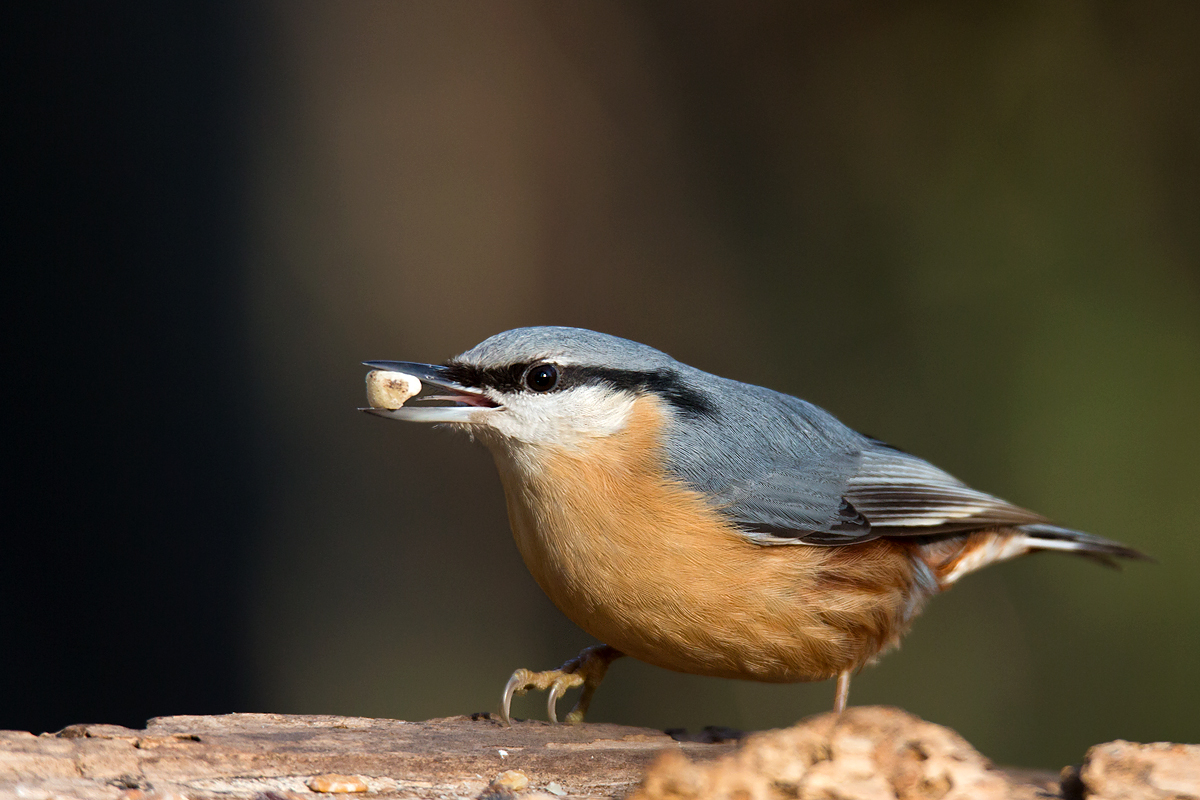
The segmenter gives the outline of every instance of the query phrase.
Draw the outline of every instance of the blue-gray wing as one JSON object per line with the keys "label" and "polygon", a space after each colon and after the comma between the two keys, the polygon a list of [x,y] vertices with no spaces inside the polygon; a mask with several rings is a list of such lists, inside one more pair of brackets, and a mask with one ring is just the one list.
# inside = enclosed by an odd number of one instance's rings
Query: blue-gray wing
{"label": "blue-gray wing", "polygon": [[850,477],[857,471],[865,439],[816,406],[796,398],[759,387],[700,374],[692,376],[698,385],[714,384],[715,415],[697,417],[673,429],[667,444],[675,474],[712,500],[715,506],[751,539],[762,544],[846,544],[876,538],[867,519],[855,509],[846,496]]}
{"label": "blue-gray wing", "polygon": [[872,440],[863,454],[858,469],[848,482],[845,498],[867,518],[875,535],[888,537],[935,535],[1002,527],[1047,523],[1045,517],[970,487],[942,470],[921,459]]}
{"label": "blue-gray wing", "polygon": [[873,442],[858,455],[856,468],[839,482],[836,475],[814,476],[810,470],[775,467],[756,479],[736,481],[724,493],[723,511],[755,541],[764,544],[848,545],[880,538],[947,535],[991,528],[1047,523],[1042,516],[970,487],[947,473],[915,457]]}
{"label": "blue-gray wing", "polygon": [[798,543],[828,545],[852,544],[876,538],[880,535],[872,531],[870,523],[845,497],[845,480],[833,475],[814,475],[811,470],[802,472],[778,467],[755,477],[732,481],[715,499],[722,512],[752,539],[760,544],[793,544]]}
{"label": "blue-gray wing", "polygon": [[1044,517],[972,488],[925,461],[853,431],[824,410],[805,401],[758,387],[703,375],[697,379],[716,384],[717,414],[674,428],[668,444],[674,470],[688,483],[714,500],[715,505],[752,540],[764,544],[846,545],[884,537],[935,536],[990,528],[1045,523]]}

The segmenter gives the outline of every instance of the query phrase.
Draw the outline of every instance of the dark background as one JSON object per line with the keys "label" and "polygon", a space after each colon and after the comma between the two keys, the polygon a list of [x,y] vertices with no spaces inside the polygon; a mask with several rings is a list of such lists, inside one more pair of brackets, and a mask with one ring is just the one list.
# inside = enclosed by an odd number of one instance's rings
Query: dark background
{"label": "dark background", "polygon": [[246,309],[240,295],[246,268],[245,175],[243,106],[248,65],[245,31],[225,3],[22,4],[5,12],[6,110],[4,249],[6,346],[3,522],[0,591],[0,728],[53,730],[79,720],[138,724],[155,713],[227,711],[255,704],[245,626],[249,552],[261,507],[253,461],[254,405],[247,392]]}
{"label": "dark background", "polygon": [[[5,403],[0,592],[0,727],[40,731],[84,721],[140,725],[151,715],[264,711],[422,718],[491,709],[511,669],[552,667],[589,642],[542,597],[513,548],[489,458],[459,437],[359,416],[363,358],[440,361],[497,331],[523,324],[577,324],[648,342],[706,370],[796,393],[986,489],[1074,526],[1133,544],[1160,558],[1116,574],[1068,557],[1040,556],[980,573],[931,604],[902,648],[855,679],[853,702],[896,704],[959,730],[992,759],[1057,768],[1106,739],[1197,741],[1200,736],[1200,557],[1200,414],[1200,10],[1187,3],[858,4],[509,3],[278,2],[35,6],[7,13],[4,255]],[[829,707],[832,685],[764,686],[680,676],[623,660],[597,697],[593,719],[663,726],[778,726]]]}

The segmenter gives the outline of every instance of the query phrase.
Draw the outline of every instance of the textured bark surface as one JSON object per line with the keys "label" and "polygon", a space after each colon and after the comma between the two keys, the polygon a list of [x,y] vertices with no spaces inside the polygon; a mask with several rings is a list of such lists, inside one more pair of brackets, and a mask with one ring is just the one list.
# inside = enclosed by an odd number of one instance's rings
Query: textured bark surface
{"label": "textured bark surface", "polygon": [[852,708],[839,719],[830,714],[813,717],[791,728],[752,735],[741,743],[679,742],[659,731],[606,724],[571,727],[528,721],[506,728],[487,716],[446,718],[419,723],[346,717],[245,714],[157,718],[140,731],[111,725],[76,725],[52,735],[0,731],[0,797],[148,800],[155,798],[315,798],[333,792],[368,797],[477,798],[615,798],[637,793],[637,798],[812,798],[853,800],[939,798],[1200,798],[1200,746],[1113,743],[1093,747],[1081,767],[1064,770],[1062,781],[1053,773],[996,769],[954,732],[893,708]]}
{"label": "textured bark surface", "polygon": [[[268,714],[154,718],[143,731],[108,725],[74,725],[56,734],[0,733],[0,796],[38,797],[129,798],[157,796],[247,798],[263,795],[318,797],[320,789],[335,788],[344,792],[361,782],[372,797],[474,798],[487,792],[492,781],[507,771],[519,770],[529,782],[520,791],[546,790],[572,797],[620,797],[630,793],[647,767],[663,749],[682,751],[700,759],[729,752],[734,745],[679,744],[660,731],[607,724],[568,726],[529,721],[506,728],[488,717],[459,717],[417,722],[322,716],[291,716]],[[514,793],[512,780],[498,784],[498,793]]]}
{"label": "textured bark surface", "polygon": [[1200,745],[1163,743],[1141,744],[1118,740],[1090,748],[1082,766],[1077,772],[1081,795],[1096,800],[1200,800]]}
{"label": "textured bark surface", "polygon": [[792,728],[752,735],[737,751],[709,765],[691,763],[679,753],[663,757],[649,772],[635,800],[658,800],[692,798],[743,798],[747,800],[824,800],[834,798],[849,800],[997,800],[1062,797],[1060,782],[1054,773],[1008,772],[996,768],[953,731],[894,708],[864,707],[849,709],[840,716],[831,713],[813,717]]}

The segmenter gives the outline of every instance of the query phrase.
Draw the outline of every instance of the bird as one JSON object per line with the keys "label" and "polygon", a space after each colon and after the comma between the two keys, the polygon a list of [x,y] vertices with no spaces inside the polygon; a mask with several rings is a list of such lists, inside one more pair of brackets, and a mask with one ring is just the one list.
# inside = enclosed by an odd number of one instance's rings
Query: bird
{"label": "bird", "polygon": [[557,701],[566,690],[582,687],[565,723],[581,723],[611,663],[624,655],[676,672],[777,683],[836,679],[834,712],[846,709],[851,676],[898,643],[928,600],[984,566],[1040,550],[1074,553],[1114,567],[1116,558],[1145,559],[1145,554],[1118,542],[1054,524],[1045,517],[968,486],[925,460],[850,428],[825,410],[795,396],[703,372],[647,345],[583,328],[522,327],[497,334],[442,364],[366,360],[374,375],[399,375],[404,390],[393,402],[368,392],[371,414],[389,419],[443,424],[467,433],[491,451],[503,486],[511,532],[525,564],[545,594],[570,620],[600,642],[553,670],[516,669],[502,691],[499,717],[508,726],[513,696],[547,690],[547,717],[557,724]]}

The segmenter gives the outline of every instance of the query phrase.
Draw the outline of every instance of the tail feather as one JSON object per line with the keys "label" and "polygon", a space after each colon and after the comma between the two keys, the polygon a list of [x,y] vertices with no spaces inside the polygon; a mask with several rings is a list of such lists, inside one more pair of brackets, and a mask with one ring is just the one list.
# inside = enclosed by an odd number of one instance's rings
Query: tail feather
{"label": "tail feather", "polygon": [[1110,567],[1119,569],[1119,563],[1114,559],[1121,558],[1154,561],[1152,557],[1118,542],[1083,532],[1047,524],[1029,524],[1015,528],[1025,535],[1027,543],[1031,550],[1052,550],[1074,553],[1092,559]]}
{"label": "tail feather", "polygon": [[1005,529],[976,531],[964,536],[952,537],[924,542],[919,549],[922,558],[936,577],[941,588],[945,589],[964,576],[991,564],[1011,559],[1035,551],[1061,551],[1083,556],[1113,568],[1119,568],[1118,558],[1154,560],[1139,551],[1117,542],[1086,533],[1043,523],[1034,523]]}

